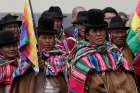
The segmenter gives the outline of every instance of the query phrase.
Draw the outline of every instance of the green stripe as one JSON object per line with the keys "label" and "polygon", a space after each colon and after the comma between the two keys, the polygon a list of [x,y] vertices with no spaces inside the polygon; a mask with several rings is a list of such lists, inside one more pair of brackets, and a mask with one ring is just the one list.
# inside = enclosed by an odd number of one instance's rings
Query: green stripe
{"label": "green stripe", "polygon": [[103,59],[106,64],[107,68],[112,68],[112,65],[110,61],[106,55],[102,55],[102,57]]}
{"label": "green stripe", "polygon": [[131,30],[128,35],[127,39],[127,43],[129,47],[135,56],[137,53],[140,49],[140,31],[136,32],[138,33],[134,32],[131,28]]}
{"label": "green stripe", "polygon": [[[76,48],[75,55],[79,56],[80,55],[84,54],[86,52],[93,50],[94,50],[96,49],[90,48],[87,50],[88,46],[85,50],[84,48],[87,46],[84,47]],[[78,54],[76,53],[79,52]]]}
{"label": "green stripe", "polygon": [[[79,52],[78,54],[75,53],[75,57],[77,60],[83,56],[88,55],[89,53],[93,53],[93,50],[95,51],[95,49],[91,48],[90,49],[86,50],[85,49],[83,50],[83,48],[80,48],[77,52]],[[78,55],[76,56],[76,55]],[[80,52],[79,51],[80,51]]]}
{"label": "green stripe", "polygon": [[0,64],[1,64],[5,63],[1,58],[0,60]]}
{"label": "green stripe", "polygon": [[84,73],[88,73],[88,72],[90,69],[91,68],[82,62],[81,61],[77,61],[75,65],[76,67],[77,68]]}
{"label": "green stripe", "polygon": [[131,38],[132,40],[132,36],[133,38],[136,34],[136,32],[131,28],[129,31],[127,38],[127,40],[128,42]]}

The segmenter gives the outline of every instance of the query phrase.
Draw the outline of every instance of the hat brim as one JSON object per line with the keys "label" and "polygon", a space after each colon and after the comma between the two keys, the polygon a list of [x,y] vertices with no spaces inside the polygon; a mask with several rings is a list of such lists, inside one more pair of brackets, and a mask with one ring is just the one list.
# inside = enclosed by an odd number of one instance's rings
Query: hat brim
{"label": "hat brim", "polygon": [[108,25],[105,21],[103,24],[97,25],[87,24],[89,23],[85,24],[83,25],[86,26],[88,28],[107,28]]}
{"label": "hat brim", "polygon": [[0,45],[1,46],[3,46],[11,44],[18,43],[19,40],[17,39],[13,39],[5,42],[1,42]]}
{"label": "hat brim", "polygon": [[3,25],[14,23],[18,23],[16,24],[20,25],[22,24],[22,21],[18,20],[14,21],[16,20],[10,20],[6,22],[1,22],[0,24]]}
{"label": "hat brim", "polygon": [[14,23],[17,23],[19,27],[20,26],[22,25],[22,21],[8,21],[6,22],[1,22],[0,25],[0,30],[2,30],[3,26],[6,25]]}
{"label": "hat brim", "polygon": [[111,27],[106,29],[111,30],[116,30],[114,29],[126,30],[130,29],[130,27]]}

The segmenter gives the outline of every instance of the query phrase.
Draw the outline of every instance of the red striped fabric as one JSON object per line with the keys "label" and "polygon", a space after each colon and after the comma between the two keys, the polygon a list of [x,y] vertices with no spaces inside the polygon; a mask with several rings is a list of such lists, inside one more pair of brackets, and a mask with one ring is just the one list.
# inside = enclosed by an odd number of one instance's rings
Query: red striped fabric
{"label": "red striped fabric", "polygon": [[136,8],[136,12],[138,17],[140,18],[140,0],[139,1]]}
{"label": "red striped fabric", "polygon": [[0,76],[1,74],[0,78],[1,76],[0,81],[0,85],[3,84],[1,85],[5,84],[3,85],[8,85],[12,83],[13,78],[12,75],[15,70],[16,70],[17,66],[10,64],[6,64],[8,65],[2,65],[0,68]]}

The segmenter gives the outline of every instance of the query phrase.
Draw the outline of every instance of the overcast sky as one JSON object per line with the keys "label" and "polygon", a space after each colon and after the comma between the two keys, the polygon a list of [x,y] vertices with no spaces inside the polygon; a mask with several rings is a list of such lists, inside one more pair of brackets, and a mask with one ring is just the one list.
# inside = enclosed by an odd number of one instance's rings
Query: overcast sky
{"label": "overcast sky", "polygon": [[[98,8],[102,9],[108,6],[110,6],[118,10],[119,11],[123,11],[129,14],[133,13],[134,10],[136,6],[137,0],[31,0],[33,8],[34,13],[35,12],[39,12],[40,13],[47,9],[51,6],[54,5],[52,6],[56,5],[60,6],[64,13],[71,13],[72,9],[76,6],[82,6],[86,8],[87,9],[94,8]],[[23,6],[24,0],[0,0],[0,12],[21,12],[22,14],[23,10]]]}

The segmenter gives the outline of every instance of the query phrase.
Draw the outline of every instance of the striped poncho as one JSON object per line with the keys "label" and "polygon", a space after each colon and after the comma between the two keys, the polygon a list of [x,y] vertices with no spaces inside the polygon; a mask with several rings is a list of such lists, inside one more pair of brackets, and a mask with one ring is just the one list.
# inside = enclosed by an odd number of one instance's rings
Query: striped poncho
{"label": "striped poncho", "polygon": [[0,69],[0,85],[10,85],[13,79],[13,76],[12,78],[13,73],[16,69],[18,66],[17,62],[15,61],[17,60],[14,60],[9,63],[5,64],[6,62],[4,60],[0,59],[0,66],[1,64]]}
{"label": "striped poncho", "polygon": [[63,72],[65,65],[65,61],[62,55],[62,51],[60,49],[56,48],[54,48],[54,49],[48,52],[44,51],[42,51],[42,58],[45,62],[45,66],[43,67],[45,71],[47,77],[48,76],[57,76],[59,72]]}
{"label": "striped poncho", "polygon": [[114,71],[119,69],[120,67],[125,69],[126,71],[130,71],[132,68],[128,62],[123,58],[121,53],[117,48],[113,46],[108,43],[100,46],[83,46],[79,48],[78,47],[75,53],[73,61],[72,59],[72,64],[71,69],[69,73],[69,80],[68,85],[70,93],[86,93],[85,86],[87,78],[87,76],[88,72],[92,70],[93,71],[96,73],[100,73],[108,71]]}
{"label": "striped poncho", "polygon": [[0,56],[0,85],[10,85],[11,84],[13,79],[17,76],[23,75],[27,70],[29,68],[29,64],[25,62],[21,61],[21,59],[20,58],[16,58],[12,60],[8,61],[6,61],[5,62],[4,57],[1,53]]}
{"label": "striped poncho", "polygon": [[18,59],[12,60],[8,62],[1,59],[0,60],[0,85],[10,85],[11,84],[13,79],[17,76],[23,75],[25,73],[29,66],[28,63],[24,62],[22,62],[19,60]]}

